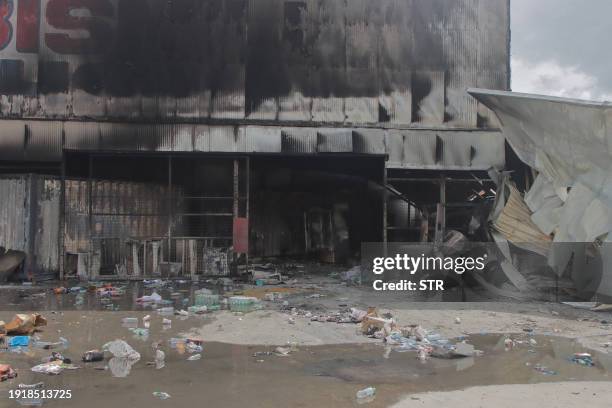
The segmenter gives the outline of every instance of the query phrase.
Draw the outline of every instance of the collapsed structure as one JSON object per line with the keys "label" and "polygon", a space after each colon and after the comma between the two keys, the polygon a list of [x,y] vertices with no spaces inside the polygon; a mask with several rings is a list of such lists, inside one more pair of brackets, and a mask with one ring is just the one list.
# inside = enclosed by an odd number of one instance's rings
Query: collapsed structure
{"label": "collapsed structure", "polygon": [[[612,299],[612,276],[609,272],[612,261],[612,248],[610,244],[612,225],[612,132],[611,106],[609,102],[600,103],[569,99],[472,88],[469,93],[494,111],[502,124],[503,134],[520,159],[534,171],[524,198],[511,186],[510,200],[499,199],[500,209],[493,214],[495,227],[511,242],[546,258],[548,264],[557,275],[569,277],[585,299],[597,294],[602,301]],[[504,225],[503,217],[508,217],[509,222]],[[500,185],[499,193],[504,193],[505,189]]]}
{"label": "collapsed structure", "polygon": [[505,167],[505,143],[494,114],[465,91],[469,87],[509,90],[509,0],[262,0],[96,0],[18,1],[14,9],[4,8],[2,23],[11,30],[0,30],[0,247],[26,252],[24,273],[29,276],[140,277],[165,273],[191,277],[228,274],[232,264],[247,261],[249,256],[311,256],[323,261],[341,263],[359,253],[361,242],[437,241],[448,227],[470,234],[471,208],[476,204],[464,198],[489,183],[486,170]]}

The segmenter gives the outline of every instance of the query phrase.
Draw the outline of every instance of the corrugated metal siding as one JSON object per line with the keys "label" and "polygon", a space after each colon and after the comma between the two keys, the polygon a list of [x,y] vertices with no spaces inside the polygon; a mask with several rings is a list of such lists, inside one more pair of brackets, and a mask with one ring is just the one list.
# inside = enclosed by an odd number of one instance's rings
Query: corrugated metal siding
{"label": "corrugated metal siding", "polygon": [[13,178],[0,178],[0,245],[6,249],[20,250],[25,251],[27,244],[27,233],[26,233],[28,213],[27,205],[28,195],[28,183],[26,177],[17,177]]}
{"label": "corrugated metal siding", "polygon": [[46,273],[58,273],[60,263],[59,254],[59,243],[61,203],[61,181],[57,179],[50,179],[43,177],[34,177],[33,180],[37,192],[38,198],[35,203],[29,204],[38,206],[36,213],[36,237],[34,249],[35,257],[35,271],[42,271]]}
{"label": "corrugated metal siding", "polygon": [[[61,161],[61,150],[84,151],[182,152],[256,153],[281,154],[353,153],[358,154],[389,155],[387,167],[446,169],[487,169],[491,167],[502,168],[505,162],[504,141],[501,133],[492,131],[429,130],[403,129],[352,128],[257,126],[216,126],[177,124],[153,125],[147,124],[66,122],[52,121],[0,121],[0,127],[5,127],[15,135],[12,139],[13,146],[5,140],[7,150],[16,154],[12,159],[23,157],[39,161]],[[18,135],[19,129],[28,129],[22,134]]]}
{"label": "corrugated metal siding", "polygon": [[[375,123],[476,128],[478,111],[486,125],[488,112],[468,96],[464,89],[476,86],[505,90],[508,85],[509,0],[210,0],[176,1],[154,0],[110,0],[58,2],[42,0],[37,50],[18,51],[14,34],[0,54],[0,117],[63,119],[68,118],[94,118],[159,121],[220,119],[233,121],[238,119],[358,124]],[[80,30],[69,28],[75,8],[89,14]],[[18,30],[17,12],[7,19]],[[60,51],[53,41],[66,44],[71,49]],[[86,35],[94,39],[99,35],[102,49]],[[101,30],[89,30],[93,20]]]}
{"label": "corrugated metal siding", "polygon": [[8,249],[19,250],[26,252],[26,273],[36,276],[52,274],[56,274],[59,270],[59,252],[60,198],[61,186],[59,180],[44,176],[30,175],[0,176],[0,245]]}

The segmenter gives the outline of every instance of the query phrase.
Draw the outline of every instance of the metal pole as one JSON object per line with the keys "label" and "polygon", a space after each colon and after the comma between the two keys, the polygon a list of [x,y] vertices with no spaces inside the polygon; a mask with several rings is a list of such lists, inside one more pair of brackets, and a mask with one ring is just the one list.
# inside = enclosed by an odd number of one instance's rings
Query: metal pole
{"label": "metal pole", "polygon": [[60,212],[58,244],[58,250],[59,254],[58,258],[60,263],[60,280],[64,280],[65,271],[65,267],[66,259],[64,243],[65,225],[66,200],[65,198],[66,190],[65,185],[66,173],[65,154],[66,153],[62,152],[62,156],[60,188]]}
{"label": "metal pole", "polygon": [[239,216],[239,163],[238,159],[234,159],[233,162],[233,217],[236,218]]}
{"label": "metal pole", "polygon": [[172,180],[172,157],[170,154],[167,161],[168,165],[168,228],[168,239],[167,262],[171,262],[171,256],[172,234],[173,212],[173,203]]}
{"label": "metal pole", "polygon": [[[236,219],[239,215],[239,200],[240,196],[239,185],[239,160],[234,158],[233,163],[233,210],[232,225],[234,224]],[[238,257],[237,253],[233,250],[233,261],[236,268],[238,267],[237,263]],[[233,248],[234,246],[234,237],[233,236],[232,243]]]}
{"label": "metal pole", "polygon": [[[387,192],[385,187],[383,194],[383,233],[382,240],[385,245],[385,253],[386,251],[386,246],[388,239],[387,222],[388,224],[388,207]],[[383,161],[383,184],[386,188],[387,182],[387,172],[386,165]]]}
{"label": "metal pole", "polygon": [[88,275],[90,279],[95,278],[92,274],[93,272],[92,267],[94,256],[93,228],[93,189],[92,185],[93,169],[93,156],[90,154],[88,158],[88,176],[87,180],[88,192],[88,217],[89,235],[90,249],[88,267]]}
{"label": "metal pole", "polygon": [[245,255],[246,266],[248,271],[249,260],[250,244],[250,201],[250,157],[247,157],[245,166],[246,166],[245,172],[246,174],[245,189],[246,187],[246,204],[245,202],[247,225],[247,251]]}

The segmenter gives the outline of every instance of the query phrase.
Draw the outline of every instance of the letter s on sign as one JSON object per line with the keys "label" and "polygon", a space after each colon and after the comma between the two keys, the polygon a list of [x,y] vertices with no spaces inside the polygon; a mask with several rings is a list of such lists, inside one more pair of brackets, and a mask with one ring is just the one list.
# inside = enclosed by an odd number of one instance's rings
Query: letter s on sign
{"label": "letter s on sign", "polygon": [[13,0],[0,0],[0,50],[5,49],[12,39],[13,33],[13,29],[12,25],[9,20],[12,15],[13,11]]}
{"label": "letter s on sign", "polygon": [[[71,38],[68,34],[58,33],[49,33],[45,35],[47,47],[60,54],[97,54],[102,53],[109,48],[112,35],[112,29],[108,23],[100,19],[100,17],[112,18],[114,14],[113,7],[109,0],[49,0],[46,11],[46,18],[49,25],[62,30],[86,30],[90,35],[85,38]],[[88,9],[90,17],[72,15],[72,10]]]}

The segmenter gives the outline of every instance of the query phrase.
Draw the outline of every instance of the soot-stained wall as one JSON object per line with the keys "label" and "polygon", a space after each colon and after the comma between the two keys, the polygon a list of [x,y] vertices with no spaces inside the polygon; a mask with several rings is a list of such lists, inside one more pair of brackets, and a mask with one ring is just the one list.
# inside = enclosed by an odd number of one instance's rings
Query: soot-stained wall
{"label": "soot-stained wall", "polygon": [[487,126],[490,113],[464,92],[467,87],[507,89],[509,80],[509,0],[8,0],[0,0],[0,117],[103,118],[141,120],[180,120],[239,119],[275,121],[361,123],[463,127]]}

